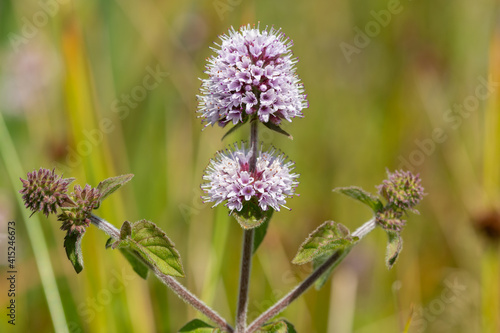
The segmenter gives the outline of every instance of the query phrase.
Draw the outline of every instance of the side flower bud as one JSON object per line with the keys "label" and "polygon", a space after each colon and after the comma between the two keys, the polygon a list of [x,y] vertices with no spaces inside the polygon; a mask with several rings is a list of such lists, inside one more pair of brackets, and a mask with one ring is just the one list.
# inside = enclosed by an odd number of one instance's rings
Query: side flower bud
{"label": "side flower bud", "polygon": [[83,189],[78,185],[74,186],[74,191],[71,195],[75,205],[72,207],[63,209],[62,213],[58,215],[58,220],[62,222],[61,230],[65,230],[69,233],[77,233],[82,234],[90,224],[91,211],[99,206],[101,195],[98,189],[92,188],[87,184]]}

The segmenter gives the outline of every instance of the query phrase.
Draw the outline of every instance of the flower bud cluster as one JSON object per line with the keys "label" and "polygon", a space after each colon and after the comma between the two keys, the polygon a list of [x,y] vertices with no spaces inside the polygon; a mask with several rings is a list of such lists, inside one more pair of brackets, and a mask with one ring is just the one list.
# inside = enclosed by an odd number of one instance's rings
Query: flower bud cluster
{"label": "flower bud cluster", "polygon": [[83,189],[78,185],[74,186],[74,191],[71,196],[75,205],[74,207],[63,209],[61,214],[58,215],[58,220],[62,222],[61,229],[69,232],[67,233],[83,233],[90,224],[91,211],[99,206],[101,197],[100,193],[96,188],[92,188],[87,184]]}
{"label": "flower bud cluster", "polygon": [[398,170],[393,173],[388,172],[388,179],[384,180],[382,184],[377,187],[379,194],[387,200],[387,205],[380,211],[376,215],[376,222],[385,229],[396,231],[400,232],[404,226],[406,221],[401,218],[408,210],[418,214],[418,210],[414,208],[423,198],[425,194],[419,175],[414,175],[409,171]]}
{"label": "flower bud cluster", "polygon": [[91,211],[99,206],[101,198],[100,191],[87,185],[82,189],[79,185],[75,185],[74,192],[69,195],[67,193],[69,185],[75,178],[69,178],[65,179],[55,174],[55,170],[41,168],[38,171],[34,171],[27,174],[27,180],[20,179],[24,187],[19,192],[23,195],[22,197],[26,207],[30,209],[34,213],[40,211],[48,217],[49,214],[56,214],[58,207],[62,211],[58,216],[58,220],[62,222],[61,229],[71,232],[83,233],[90,223]]}
{"label": "flower bud cluster", "polygon": [[41,168],[37,171],[29,172],[26,180],[21,178],[20,179],[23,185],[23,189],[19,191],[25,204],[26,208],[30,209],[34,213],[40,210],[47,218],[50,213],[56,213],[58,207],[66,206],[71,201],[66,193],[69,185],[75,178],[67,178],[65,179],[55,174],[55,170],[51,171],[47,169]]}

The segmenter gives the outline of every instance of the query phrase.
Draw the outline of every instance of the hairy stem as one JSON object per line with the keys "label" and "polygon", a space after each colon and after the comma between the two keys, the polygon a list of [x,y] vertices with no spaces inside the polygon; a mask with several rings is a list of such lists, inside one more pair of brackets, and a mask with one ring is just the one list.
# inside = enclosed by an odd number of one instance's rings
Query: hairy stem
{"label": "hairy stem", "polygon": [[[350,250],[341,250],[336,252],[331,256],[302,282],[280,300],[268,309],[250,324],[246,332],[247,333],[253,333],[255,331],[269,320],[281,312],[296,299],[312,286],[317,279],[331,267],[337,265],[346,257]],[[376,226],[375,220],[371,219],[356,230],[352,235],[361,239],[374,229]]]}
{"label": "hairy stem", "polygon": [[[244,230],[240,276],[239,292],[238,299],[236,321],[236,333],[244,333],[246,329],[246,322],[248,303],[248,296],[251,265],[254,235],[255,233],[254,229]],[[256,168],[257,157],[258,129],[258,121],[254,118],[251,122],[250,138],[251,152],[252,152],[249,163],[249,168],[250,174],[254,172]]]}
{"label": "hairy stem", "polygon": [[251,126],[250,141],[252,154],[249,163],[249,170],[251,174],[255,169],[256,167],[257,156],[258,150],[257,152],[258,136],[258,121],[255,119],[251,121]]}
{"label": "hairy stem", "polygon": [[[137,257],[148,266],[160,280],[166,285],[179,297],[184,301],[205,315],[220,328],[228,332],[233,332],[233,328],[217,313],[194,295],[175,279],[172,277],[164,274],[144,260],[141,256]],[[91,223],[111,237],[118,240],[120,236],[120,231],[114,226],[105,220],[95,215],[91,215]]]}
{"label": "hairy stem", "polygon": [[248,302],[249,281],[250,279],[251,264],[253,244],[254,234],[254,229],[249,229],[244,231],[244,238],[242,251],[242,255],[240,275],[240,280],[238,301],[236,321],[236,333],[244,333],[245,331]]}

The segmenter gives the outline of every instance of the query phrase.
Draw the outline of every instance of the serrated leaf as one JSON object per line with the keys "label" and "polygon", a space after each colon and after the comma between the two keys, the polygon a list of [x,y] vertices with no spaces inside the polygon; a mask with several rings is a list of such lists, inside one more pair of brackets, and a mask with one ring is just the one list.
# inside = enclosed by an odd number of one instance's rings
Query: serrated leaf
{"label": "serrated leaf", "polygon": [[221,139],[221,141],[229,135],[245,124],[248,120],[249,119],[247,116],[247,118],[242,121],[244,122],[239,122],[229,130],[225,133]]}
{"label": "serrated leaf", "polygon": [[270,219],[273,213],[273,209],[269,207],[267,211],[263,211],[256,203],[249,201],[243,202],[243,207],[241,211],[233,211],[232,215],[233,215],[240,225],[245,229],[250,229],[258,227],[266,221]]}
{"label": "serrated leaf", "polygon": [[297,264],[305,264],[321,256],[333,254],[336,250],[341,250],[351,246],[357,242],[359,238],[351,236],[348,228],[339,223],[332,221],[326,221],[310,234],[300,247],[292,263]]}
{"label": "serrated leaf", "polygon": [[284,135],[288,137],[289,139],[293,140],[293,136],[292,135],[288,133],[279,126],[273,123],[269,122],[265,123],[263,123],[264,125],[265,126],[271,130]]}
{"label": "serrated leaf", "polygon": [[83,237],[84,233],[78,234],[80,233],[72,233],[68,232],[64,239],[64,245],[66,252],[68,258],[72,264],[76,272],[76,273],[80,273],[83,269],[84,266],[82,253],[81,248],[81,241]]}
{"label": "serrated leaf", "polygon": [[336,188],[332,191],[336,192],[341,193],[365,204],[371,208],[375,213],[380,211],[383,207],[382,202],[376,197],[370,193],[366,191],[361,188],[352,186],[354,187],[346,187]]}
{"label": "serrated leaf", "polygon": [[218,328],[215,328],[204,322],[198,319],[194,319],[181,328],[178,332],[179,333],[219,333],[222,331]]}
{"label": "serrated leaf", "polygon": [[131,250],[125,248],[121,248],[119,249],[122,254],[130,264],[135,272],[142,278],[147,279],[148,274],[149,270],[148,266],[137,257]]}
{"label": "serrated leaf", "polygon": [[[131,234],[122,240],[118,240],[112,244],[112,248],[125,248],[129,247],[136,252],[151,265],[155,267],[164,274],[174,276],[183,277],[184,275],[179,253],[174,247],[174,243],[167,237],[165,233],[152,222],[145,220],[135,222],[131,226]],[[122,229],[127,227],[122,226]]]}
{"label": "serrated leaf", "polygon": [[261,327],[255,332],[260,333],[287,333],[288,331],[287,324],[283,321],[278,321]]}
{"label": "serrated leaf", "polygon": [[388,242],[386,252],[386,265],[388,269],[391,269],[394,264],[396,261],[402,249],[403,245],[403,240],[401,236],[398,232],[392,231],[387,231],[388,237]]}
{"label": "serrated leaf", "polygon": [[266,219],[261,225],[256,228],[255,229],[253,250],[252,254],[253,253],[254,255],[257,249],[260,245],[265,237],[272,215],[274,211],[270,207],[270,213]]}
{"label": "serrated leaf", "polygon": [[125,184],[132,179],[134,175],[132,174],[125,174],[127,175],[122,175],[114,177],[108,178],[100,182],[97,187],[101,195],[101,197],[100,201],[104,200],[105,198],[114,192],[123,185]]}

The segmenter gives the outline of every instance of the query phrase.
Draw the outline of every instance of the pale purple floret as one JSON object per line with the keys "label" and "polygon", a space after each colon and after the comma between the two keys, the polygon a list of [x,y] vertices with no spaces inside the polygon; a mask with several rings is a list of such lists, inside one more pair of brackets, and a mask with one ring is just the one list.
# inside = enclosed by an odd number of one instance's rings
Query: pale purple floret
{"label": "pale purple floret", "polygon": [[215,206],[227,200],[226,206],[231,210],[241,211],[245,202],[252,200],[259,205],[262,210],[266,210],[270,207],[277,211],[286,204],[286,198],[293,196],[298,183],[297,179],[299,175],[291,172],[294,167],[294,163],[286,160],[285,156],[279,153],[273,148],[266,152],[260,151],[254,172],[249,172],[249,163],[252,151],[243,144],[240,149],[236,143],[234,148],[218,152],[215,158],[211,160],[203,178],[206,182],[201,186],[206,195],[202,199],[206,202],[214,202]]}
{"label": "pale purple floret", "polygon": [[202,80],[201,94],[197,96],[199,100],[198,112],[206,126],[217,124],[224,126],[230,123],[235,124],[246,121],[248,115],[256,113],[261,122],[279,124],[284,119],[291,122],[294,117],[303,117],[302,109],[307,108],[308,104],[303,87],[295,71],[296,58],[292,59],[291,47],[293,42],[280,31],[273,28],[260,31],[259,27],[253,29],[249,25],[241,27],[238,31],[231,28],[227,34],[220,37],[222,43],[213,49],[217,54],[209,58],[205,72],[209,77]]}

